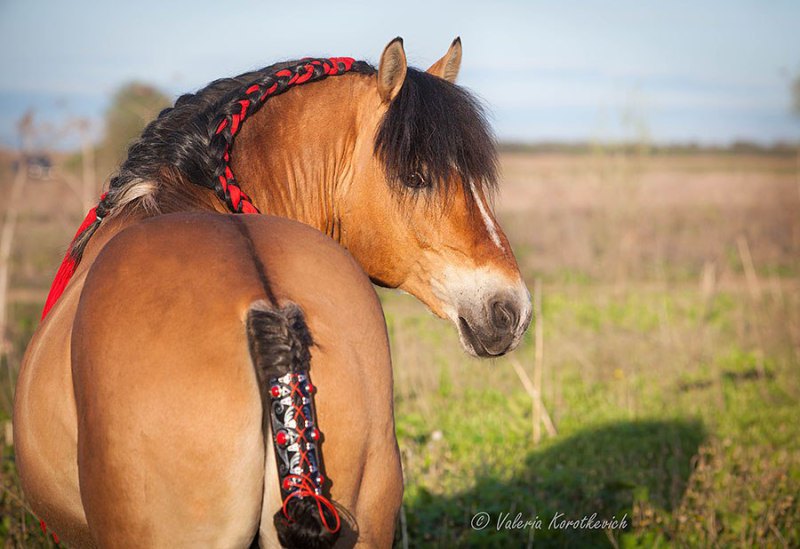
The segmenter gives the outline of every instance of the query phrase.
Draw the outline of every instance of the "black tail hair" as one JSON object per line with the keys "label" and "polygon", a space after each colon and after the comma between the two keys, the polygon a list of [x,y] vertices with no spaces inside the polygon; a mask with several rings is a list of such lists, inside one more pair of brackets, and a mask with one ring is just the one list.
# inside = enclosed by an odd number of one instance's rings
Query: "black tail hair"
{"label": "black tail hair", "polygon": [[[310,349],[313,341],[300,306],[290,303],[280,308],[271,306],[265,301],[259,301],[250,306],[247,319],[247,333],[251,357],[258,377],[263,410],[262,428],[266,445],[270,440],[269,381],[290,372],[308,371],[310,363]],[[274,514],[274,522],[280,543],[286,548],[331,548],[339,537],[340,531],[330,532],[323,524],[315,501],[310,498],[292,498],[289,503],[293,521],[287,521],[281,508]]]}

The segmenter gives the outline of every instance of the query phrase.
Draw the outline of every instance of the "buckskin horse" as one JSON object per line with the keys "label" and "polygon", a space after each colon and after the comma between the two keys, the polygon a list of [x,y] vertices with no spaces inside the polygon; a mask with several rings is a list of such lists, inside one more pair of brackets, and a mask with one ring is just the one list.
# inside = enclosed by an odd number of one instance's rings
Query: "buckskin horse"
{"label": "buckskin horse", "polygon": [[[21,367],[15,398],[14,435],[20,478],[33,511],[63,540],[74,546],[143,547],[276,545],[315,544],[390,546],[402,494],[402,479],[393,422],[391,367],[383,315],[370,282],[411,292],[437,315],[454,322],[466,352],[481,357],[498,356],[516,347],[531,319],[530,299],[508,242],[491,207],[498,172],[493,138],[479,103],[455,82],[462,58],[459,38],[427,72],[408,67],[401,38],[386,45],[377,68],[349,58],[301,59],[214,82],[195,94],[184,95],[148,125],[71,243]],[[301,438],[301,475],[278,476],[281,444],[276,427]],[[295,424],[275,424],[283,405],[296,406]],[[338,529],[336,509],[347,511]],[[320,444],[315,418],[325,435]]]}

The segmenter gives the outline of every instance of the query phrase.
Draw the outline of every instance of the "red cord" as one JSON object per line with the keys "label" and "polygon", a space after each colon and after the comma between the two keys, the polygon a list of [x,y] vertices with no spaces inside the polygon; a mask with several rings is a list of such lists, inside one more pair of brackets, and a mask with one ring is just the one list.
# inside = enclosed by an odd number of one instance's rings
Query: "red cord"
{"label": "red cord", "polygon": [[[43,320],[50,310],[55,304],[62,294],[73,275],[77,267],[77,263],[72,256],[70,246],[59,268],[49,291],[42,313],[41,320]],[[97,205],[89,211],[72,240],[73,244],[80,234],[97,220],[96,209],[97,211]],[[107,193],[103,193],[100,198],[100,202],[106,197]]]}
{"label": "red cord", "polygon": [[[284,482],[297,488],[284,498],[282,507],[284,515],[290,522],[294,521],[289,515],[287,508],[289,502],[294,498],[310,497],[315,500],[323,525],[329,532],[334,533],[340,529],[341,522],[338,512],[332,502],[321,494],[322,488],[322,476],[318,466],[318,481],[316,482],[309,476],[311,464],[306,449],[308,445],[301,445],[299,466],[309,472],[301,475],[291,474],[285,477]],[[308,426],[308,422],[303,411],[302,401],[304,396],[296,377],[292,374],[290,384],[291,389],[290,394],[295,420],[301,416],[303,426],[302,430],[298,430],[298,440],[308,441],[305,436]],[[325,514],[324,509],[328,510],[333,516],[335,520],[335,526],[331,527]],[[319,435],[318,429],[314,426],[317,435],[312,442],[318,443]],[[310,382],[307,378],[305,382],[310,386]],[[300,398],[294,398],[296,393]]]}
{"label": "red cord", "polygon": [[[40,519],[39,521],[41,530],[46,537],[47,534],[47,528],[46,524],[44,520]],[[54,532],[52,532],[52,536],[55,544],[59,545],[60,541],[58,535]]]}
{"label": "red cord", "polygon": [[[224,194],[230,198],[230,203],[235,212],[250,213],[259,213],[249,196],[243,192],[236,181],[229,164],[230,160],[230,149],[232,145],[233,139],[240,130],[246,118],[258,109],[262,103],[277,90],[279,84],[275,83],[259,96],[251,96],[259,91],[259,85],[251,85],[246,91],[247,98],[239,100],[240,111],[222,119],[215,130],[215,135],[223,132],[226,128],[230,127],[230,139],[224,148],[223,159],[225,168],[224,175],[219,175],[219,181]],[[330,76],[349,71],[355,62],[351,57],[336,57],[323,60],[315,59],[296,69],[294,73],[288,69],[283,69],[275,73],[275,77],[289,77],[288,86],[303,84],[313,76],[315,66],[323,66],[323,75]],[[339,71],[339,63],[343,65],[343,70]]]}
{"label": "red cord", "polygon": [[[287,508],[289,502],[295,497],[299,498],[310,497],[315,500],[323,525],[329,532],[334,533],[340,529],[341,524],[339,514],[333,503],[322,495],[315,492],[313,482],[305,475],[289,475],[285,479],[294,479],[294,484],[299,488],[287,496],[284,500],[282,507],[284,515],[290,523],[294,521],[289,515]],[[335,519],[335,526],[331,527],[324,512],[324,508],[328,509]]]}

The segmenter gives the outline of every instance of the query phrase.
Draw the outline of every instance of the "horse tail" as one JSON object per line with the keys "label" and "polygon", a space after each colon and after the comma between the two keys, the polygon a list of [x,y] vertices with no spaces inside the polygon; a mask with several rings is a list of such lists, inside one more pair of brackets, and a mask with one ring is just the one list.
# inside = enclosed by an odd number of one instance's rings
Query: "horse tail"
{"label": "horse tail", "polygon": [[251,304],[247,318],[247,334],[251,356],[258,379],[263,409],[262,427],[265,443],[271,438],[278,468],[282,506],[274,515],[274,522],[280,543],[285,547],[327,548],[333,546],[340,534],[340,520],[336,505],[321,494],[324,481],[321,469],[321,454],[318,446],[320,433],[317,427],[313,396],[314,388],[309,379],[310,351],[313,341],[302,311],[298,305],[290,303],[282,307],[260,300]]}

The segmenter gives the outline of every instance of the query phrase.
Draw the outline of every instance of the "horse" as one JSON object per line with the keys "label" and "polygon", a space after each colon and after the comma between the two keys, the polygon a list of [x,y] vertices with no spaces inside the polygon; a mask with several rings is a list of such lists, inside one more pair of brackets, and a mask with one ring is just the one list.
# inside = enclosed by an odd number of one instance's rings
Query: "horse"
{"label": "horse", "polygon": [[[262,419],[268,415],[246,325],[253,311],[281,312],[294,303],[302,312],[313,340],[310,372],[320,390],[316,397],[330,494],[352,513],[357,528],[341,536],[350,543],[389,546],[403,489],[391,409],[391,375],[386,336],[378,302],[360,270],[375,284],[403,290],[419,298],[433,313],[454,323],[465,352],[483,358],[513,351],[531,321],[531,300],[510,246],[492,211],[497,178],[497,150],[481,104],[456,82],[462,54],[460,38],[426,72],[408,66],[400,37],[385,46],[377,68],[349,58],[301,59],[213,82],[199,92],[182,96],[144,130],[71,245],[45,307],[45,315],[25,354],[15,395],[14,433],[20,478],[31,507],[62,539],[75,546],[182,545],[240,546],[254,535],[264,547],[277,542],[266,511],[280,505],[280,488]],[[176,465],[151,478],[147,473],[162,460]],[[272,300],[264,300],[267,286],[276,288]],[[188,288],[197,288],[197,301],[187,298]],[[359,323],[346,327],[343,314]],[[323,256],[339,257],[320,267]]]}

